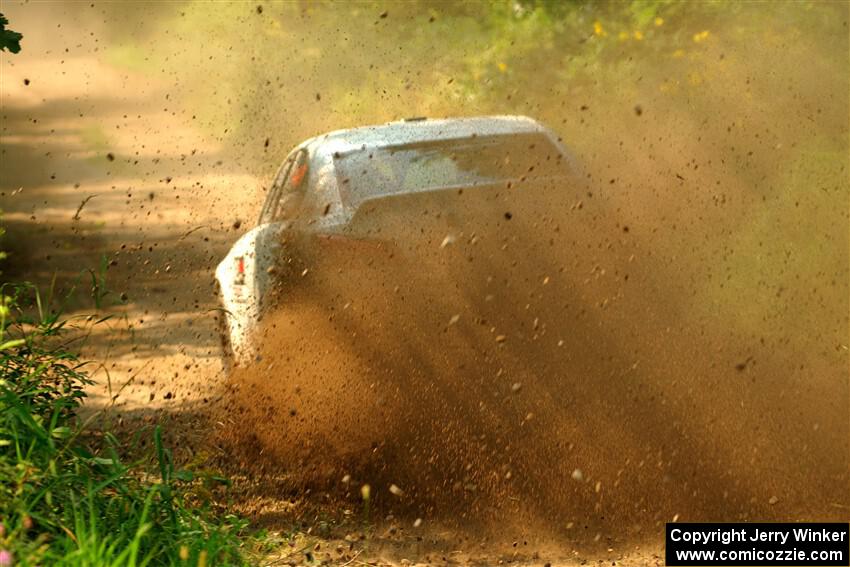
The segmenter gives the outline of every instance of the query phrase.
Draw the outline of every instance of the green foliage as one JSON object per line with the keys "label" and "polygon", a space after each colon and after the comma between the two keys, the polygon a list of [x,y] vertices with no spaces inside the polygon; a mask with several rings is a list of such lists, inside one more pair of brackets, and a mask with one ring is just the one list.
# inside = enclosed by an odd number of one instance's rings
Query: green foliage
{"label": "green foliage", "polygon": [[[3,261],[7,259],[8,255],[2,248],[3,244],[3,238],[5,235],[5,228],[0,224],[0,275],[4,274],[2,270]],[[2,212],[0,209],[0,219],[2,219]]]}
{"label": "green foliage", "polygon": [[18,53],[20,50],[20,42],[23,37],[22,34],[6,29],[6,25],[10,22],[0,12],[0,51],[7,50],[13,53]]}
{"label": "green foliage", "polygon": [[[708,30],[720,15],[728,18],[738,9],[731,4],[707,3],[688,5],[670,0],[636,0],[613,3],[537,0],[447,3],[395,3],[387,18],[379,18],[380,8],[364,2],[335,5],[288,3],[268,4],[260,14],[250,5],[226,4],[211,13],[203,2],[188,2],[184,9],[153,24],[183,37],[217,37],[215,42],[199,42],[175,54],[171,46],[122,43],[109,49],[110,59],[129,69],[139,69],[137,57],[124,57],[132,51],[146,54],[150,73],[159,71],[152,61],[166,61],[166,69],[181,78],[174,88],[198,117],[197,125],[220,137],[223,123],[230,125],[223,134],[225,142],[239,148],[258,148],[269,135],[283,153],[300,140],[323,131],[420,115],[433,117],[495,113],[526,113],[547,121],[538,108],[552,108],[552,100],[570,101],[592,90],[611,92],[630,83],[628,75],[655,70],[662,61],[668,64],[675,50],[706,47],[709,35],[693,37]],[[343,44],[357,42],[358,49],[337,49],[327,42],[328,34],[337,34]],[[235,20],[252,34],[252,42],[234,50],[244,43],[232,25]],[[266,164],[266,155],[245,150],[245,159]],[[376,33],[363,34],[358,30],[374,29]]]}
{"label": "green foliage", "polygon": [[728,253],[720,265],[720,269],[735,276],[719,282],[705,282],[694,296],[693,310],[734,321],[742,330],[763,336],[784,337],[796,329],[808,329],[819,338],[831,331],[842,336],[842,308],[828,318],[811,304],[847,306],[846,287],[839,284],[848,281],[848,263],[846,247],[842,245],[846,238],[847,223],[844,209],[836,203],[846,203],[848,192],[844,164],[847,155],[822,141],[795,149],[790,160],[777,169],[777,189],[768,193],[771,200],[768,207],[755,208],[748,223],[729,239]]}
{"label": "green foliage", "polygon": [[[76,415],[85,397],[84,387],[92,383],[81,362],[61,344],[66,321],[43,310],[40,297],[29,287],[2,288],[0,310],[0,549],[11,554],[19,564],[92,565],[226,565],[246,563],[240,538],[247,522],[230,515],[219,516],[210,490],[224,479],[175,468],[170,451],[164,446],[159,426],[153,431],[155,454],[132,463],[122,461],[122,445],[112,433],[95,434]],[[37,316],[28,317],[17,307],[29,297],[37,306]]]}

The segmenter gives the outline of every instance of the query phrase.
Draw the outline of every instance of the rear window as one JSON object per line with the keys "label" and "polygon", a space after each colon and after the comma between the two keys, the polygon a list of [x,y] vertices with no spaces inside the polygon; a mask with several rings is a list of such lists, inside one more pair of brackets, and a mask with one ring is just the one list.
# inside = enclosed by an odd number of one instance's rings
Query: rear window
{"label": "rear window", "polygon": [[353,205],[380,195],[425,191],[433,189],[471,186],[527,177],[543,177],[566,174],[566,161],[558,149],[545,135],[538,133],[513,135],[477,136],[447,140],[429,141],[379,148],[365,148],[334,155],[335,167],[343,198]]}

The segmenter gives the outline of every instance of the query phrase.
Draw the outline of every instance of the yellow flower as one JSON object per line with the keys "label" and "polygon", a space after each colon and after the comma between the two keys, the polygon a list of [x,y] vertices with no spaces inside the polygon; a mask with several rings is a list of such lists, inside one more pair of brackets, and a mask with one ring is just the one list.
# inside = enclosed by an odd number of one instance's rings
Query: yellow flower
{"label": "yellow flower", "polygon": [[637,30],[635,30],[633,34],[635,40],[639,41],[643,40],[643,36],[644,37],[641,31]]}
{"label": "yellow flower", "polygon": [[676,49],[671,55],[675,58],[680,58],[684,56],[686,52],[682,49]]}
{"label": "yellow flower", "polygon": [[664,24],[664,19],[660,17],[656,17],[654,21],[655,26],[659,27]]}
{"label": "yellow flower", "polygon": [[707,39],[709,35],[709,32],[710,31],[706,30],[693,35],[693,41],[698,43],[703,41]]}
{"label": "yellow flower", "polygon": [[500,72],[505,73],[507,69],[507,65],[503,62],[499,62],[497,65],[498,68]]}
{"label": "yellow flower", "polygon": [[179,555],[180,559],[184,561],[188,560],[189,556],[189,550],[187,546],[183,545],[181,545],[179,551]]}
{"label": "yellow flower", "polygon": [[607,33],[603,28],[600,22],[596,21],[593,25],[594,29],[594,34],[601,37],[606,36],[607,36]]}

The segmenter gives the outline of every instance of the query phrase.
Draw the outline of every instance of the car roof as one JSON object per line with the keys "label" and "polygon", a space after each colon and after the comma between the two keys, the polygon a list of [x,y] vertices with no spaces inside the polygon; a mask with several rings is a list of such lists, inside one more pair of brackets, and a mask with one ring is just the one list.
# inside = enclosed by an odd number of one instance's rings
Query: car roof
{"label": "car roof", "polygon": [[525,116],[486,116],[482,117],[429,119],[408,119],[380,125],[360,127],[334,131],[306,140],[299,147],[307,147],[314,151],[320,149],[321,153],[351,150],[365,145],[369,147],[380,147],[428,141],[444,140],[467,137],[475,135],[502,135],[541,132],[547,132],[546,128],[537,121]]}

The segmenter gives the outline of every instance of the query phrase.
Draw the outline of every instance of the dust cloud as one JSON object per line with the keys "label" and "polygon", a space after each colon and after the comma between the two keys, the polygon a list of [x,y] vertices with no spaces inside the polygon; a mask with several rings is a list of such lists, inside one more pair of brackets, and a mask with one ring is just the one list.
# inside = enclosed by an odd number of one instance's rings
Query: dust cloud
{"label": "dust cloud", "polygon": [[[675,517],[701,520],[841,516],[832,504],[845,482],[845,456],[835,450],[835,435],[847,426],[843,401],[830,404],[796,376],[807,369],[797,354],[781,353],[770,343],[737,344],[720,324],[695,323],[687,294],[672,293],[678,277],[635,235],[641,228],[616,224],[605,204],[590,197],[593,187],[575,178],[574,184],[538,191],[530,187],[503,189],[478,204],[467,193],[389,207],[372,241],[289,243],[294,264],[282,291],[282,305],[267,316],[260,361],[232,376],[233,399],[225,411],[235,422],[233,450],[243,462],[286,473],[303,486],[348,496],[356,506],[361,483],[373,487],[373,504],[385,512],[429,518],[454,527],[525,533],[523,537],[593,543],[603,537],[640,537]],[[391,222],[406,213],[415,219],[404,224]]]}
{"label": "dust cloud", "polygon": [[[850,385],[848,381],[848,95],[848,7],[843,4],[659,4],[646,14],[628,4],[429,4],[218,3],[213,11],[205,2],[42,4],[3,2],[2,11],[24,36],[21,55],[2,54],[2,207],[10,263],[2,275],[69,286],[81,266],[97,267],[106,255],[114,310],[126,324],[119,342],[110,332],[91,351],[109,357],[113,379],[127,381],[125,415],[208,415],[225,467],[250,475],[280,474],[294,491],[330,494],[346,507],[362,509],[361,485],[370,484],[374,519],[389,514],[509,537],[604,545],[613,539],[656,542],[666,520],[846,520],[850,462]],[[235,239],[253,224],[273,173],[293,145],[320,132],[417,116],[470,116],[526,114],[552,127],[580,164],[570,182],[556,187],[498,189],[487,195],[449,195],[410,204],[421,215],[397,223],[394,209],[374,212],[383,233],[349,244],[293,241],[286,247],[298,269],[281,282],[279,308],[266,316],[261,361],[226,378],[218,366],[213,269]],[[371,231],[368,219],[351,231]]]}

